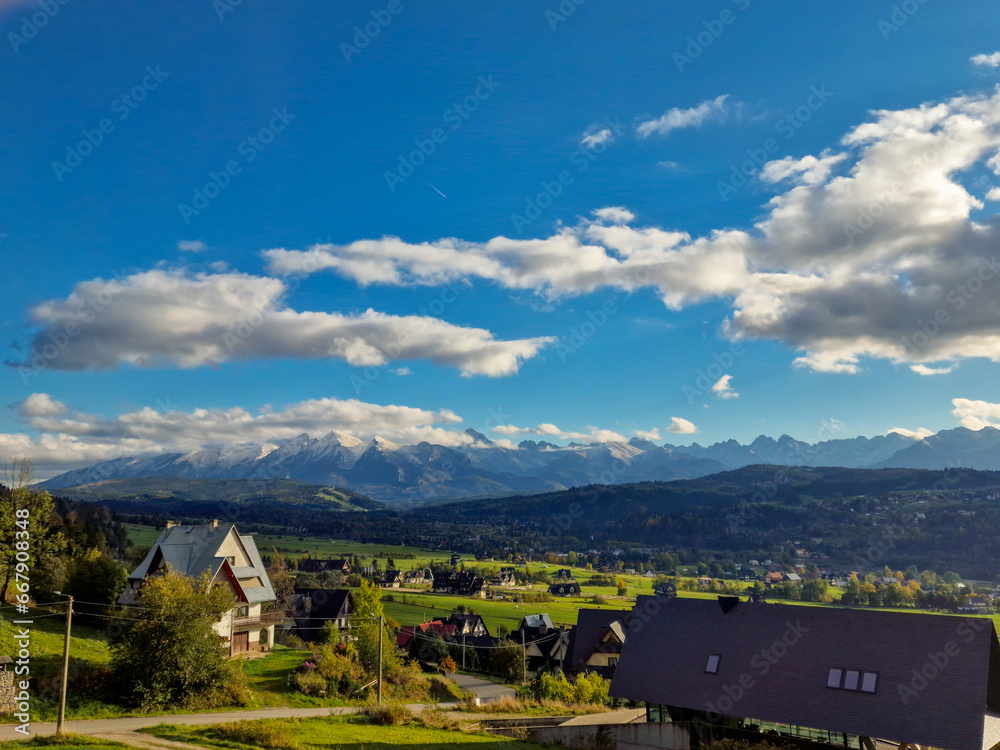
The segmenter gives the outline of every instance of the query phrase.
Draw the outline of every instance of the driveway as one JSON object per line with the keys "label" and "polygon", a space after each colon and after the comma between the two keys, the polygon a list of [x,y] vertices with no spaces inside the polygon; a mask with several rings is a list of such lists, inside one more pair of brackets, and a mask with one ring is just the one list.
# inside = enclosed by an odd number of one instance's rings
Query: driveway
{"label": "driveway", "polygon": [[470,691],[476,694],[480,703],[490,703],[499,701],[504,695],[514,699],[516,694],[514,689],[506,686],[497,684],[483,679],[464,674],[456,673],[451,677],[463,690]]}

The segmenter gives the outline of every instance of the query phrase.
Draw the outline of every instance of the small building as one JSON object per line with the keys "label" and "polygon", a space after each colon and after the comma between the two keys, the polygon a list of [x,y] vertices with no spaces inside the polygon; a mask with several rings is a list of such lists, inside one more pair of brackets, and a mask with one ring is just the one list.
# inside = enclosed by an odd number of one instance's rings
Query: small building
{"label": "small building", "polygon": [[413,638],[418,638],[432,633],[443,638],[450,638],[454,636],[455,632],[455,625],[437,620],[410,626],[402,626],[397,634],[396,645],[400,648],[406,648],[410,643]]}
{"label": "small building", "polygon": [[350,565],[346,559],[324,559],[302,558],[298,562],[298,570],[302,572],[316,573],[325,572],[336,572],[346,575],[351,572]]}
{"label": "small building", "polygon": [[453,567],[458,565],[461,561],[461,555],[458,553],[453,553],[450,558],[450,563]]}
{"label": "small building", "polygon": [[328,622],[341,631],[350,629],[350,617],[354,612],[353,599],[349,589],[296,588],[291,607],[295,635],[307,642],[319,642],[324,634]]}
{"label": "small building", "polygon": [[490,582],[494,586],[512,586],[516,584],[515,571],[514,567],[505,567],[499,569],[494,575]]}
{"label": "small building", "polygon": [[478,614],[454,613],[444,622],[455,626],[455,636],[462,636],[467,635],[476,636],[486,636],[490,635],[487,627],[482,617]]}
{"label": "small building", "polygon": [[231,655],[270,649],[274,642],[274,625],[284,619],[284,613],[262,613],[262,605],[276,600],[275,595],[252,536],[239,534],[234,525],[220,525],[216,519],[208,524],[184,526],[170,520],[144,559],[128,578],[128,586],[117,602],[122,605],[141,606],[142,585],[147,579],[173,572],[196,578],[207,573],[212,585],[226,586],[232,590],[237,602],[236,606],[215,624],[215,631],[222,639]]}
{"label": "small building", "polygon": [[444,572],[434,574],[432,590],[437,593],[445,593],[476,598],[485,598],[489,592],[485,579],[470,572],[463,571],[461,572]]}
{"label": "small building", "polygon": [[399,588],[403,578],[401,572],[397,570],[388,570],[375,577],[374,581],[380,588]]}
{"label": "small building", "polygon": [[581,595],[581,589],[579,583],[575,581],[568,581],[566,582],[554,583],[549,586],[549,592],[554,596],[558,596],[562,597],[567,596],[577,596]]}
{"label": "small building", "polygon": [[624,643],[631,615],[631,611],[622,611],[595,609],[579,609],[577,625],[571,631],[564,668],[568,673],[593,672],[607,678],[613,676]]}

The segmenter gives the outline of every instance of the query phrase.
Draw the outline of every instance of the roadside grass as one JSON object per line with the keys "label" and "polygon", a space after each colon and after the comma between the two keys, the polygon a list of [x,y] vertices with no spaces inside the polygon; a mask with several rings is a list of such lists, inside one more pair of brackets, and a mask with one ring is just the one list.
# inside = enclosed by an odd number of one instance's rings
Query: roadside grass
{"label": "roadside grass", "polygon": [[[389,750],[402,747],[447,747],[456,750],[488,749],[490,745],[505,750],[541,750],[547,746],[484,733],[447,730],[423,725],[419,716],[411,723],[394,725],[373,725],[361,716],[340,716],[327,718],[307,719],[278,719],[260,720],[269,724],[271,730],[294,737],[294,746],[303,750],[337,747],[343,750]],[[161,725],[141,731],[163,739],[201,745],[212,748],[261,748],[268,750],[268,745],[251,744],[245,740],[238,744],[222,739],[212,727],[198,727],[167,725]]]}
{"label": "roadside grass", "polygon": [[0,742],[0,750],[18,750],[22,748],[47,747],[58,747],[64,750],[116,750],[133,747],[121,743],[100,739],[95,739],[71,734],[67,734],[60,738],[54,736],[40,737],[34,737],[28,740],[23,740]]}
{"label": "roadside grass", "polygon": [[593,704],[569,702],[560,700],[544,699],[538,700],[534,699],[526,700],[503,695],[500,700],[476,706],[471,700],[459,706],[458,710],[472,714],[503,714],[533,716],[560,716],[583,715],[607,712],[613,710],[604,704]]}

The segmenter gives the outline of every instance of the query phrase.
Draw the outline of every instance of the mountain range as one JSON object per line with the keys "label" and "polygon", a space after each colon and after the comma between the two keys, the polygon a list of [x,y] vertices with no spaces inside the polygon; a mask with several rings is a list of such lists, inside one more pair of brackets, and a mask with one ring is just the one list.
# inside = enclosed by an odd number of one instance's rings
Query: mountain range
{"label": "mountain range", "polygon": [[1000,469],[1000,430],[989,427],[976,431],[960,427],[918,440],[895,433],[869,438],[837,439],[811,444],[783,435],[776,440],[762,435],[747,446],[731,440],[704,447],[696,443],[688,446],[660,445],[636,437],[627,442],[558,445],[527,440],[512,448],[498,445],[474,430],[465,430],[472,442],[455,448],[423,442],[413,445],[398,445],[378,437],[367,441],[336,431],[316,439],[304,434],[286,441],[115,459],[61,474],[36,485],[41,489],[55,490],[114,479],[167,476],[195,479],[290,479],[311,484],[342,487],[391,504],[412,505],[438,499],[554,491],[584,485],[691,479],[756,464],[795,466],[836,466],[848,468]]}

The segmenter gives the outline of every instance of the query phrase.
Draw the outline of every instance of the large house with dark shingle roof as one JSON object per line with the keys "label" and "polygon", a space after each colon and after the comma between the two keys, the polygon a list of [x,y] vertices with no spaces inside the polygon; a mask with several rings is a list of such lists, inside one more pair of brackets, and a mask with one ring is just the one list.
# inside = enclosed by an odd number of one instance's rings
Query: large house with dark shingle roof
{"label": "large house with dark shingle roof", "polygon": [[281,613],[261,614],[262,604],[276,600],[275,595],[252,536],[240,535],[233,525],[220,525],[216,520],[208,524],[185,526],[170,521],[142,562],[129,576],[127,589],[118,600],[121,605],[140,604],[142,583],[148,578],[174,572],[197,578],[206,573],[212,583],[230,587],[237,601],[237,605],[216,624],[215,630],[225,641],[231,655],[269,649],[274,642],[274,625],[284,619]]}
{"label": "large house with dark shingle roof", "polygon": [[699,741],[727,735],[752,741],[762,731],[796,734],[855,747],[873,747],[874,739],[954,750],[989,750],[1000,740],[1000,647],[992,620],[983,618],[741,602],[738,597],[719,597],[719,601],[643,596],[637,600],[611,688],[611,696],[646,702],[650,721],[678,722],[677,730]]}

